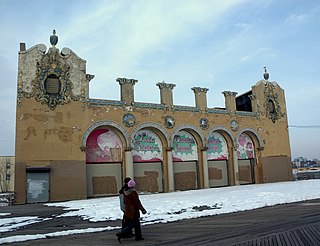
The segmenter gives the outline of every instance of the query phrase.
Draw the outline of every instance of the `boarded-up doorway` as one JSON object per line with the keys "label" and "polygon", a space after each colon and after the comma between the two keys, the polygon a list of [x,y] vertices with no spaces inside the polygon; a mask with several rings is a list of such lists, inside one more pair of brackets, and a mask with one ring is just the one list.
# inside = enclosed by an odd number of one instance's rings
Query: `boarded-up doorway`
{"label": "boarded-up doorway", "polygon": [[198,189],[199,186],[198,181],[199,183],[198,172],[198,168],[197,161],[186,161],[184,162],[174,162],[173,166],[174,172],[174,180],[175,190],[182,190],[180,191],[187,190],[193,190]]}
{"label": "boarded-up doorway", "polygon": [[213,161],[208,161],[209,175],[209,187],[216,187],[227,186],[229,185],[228,168],[227,164],[227,160],[217,160]]}
{"label": "boarded-up doorway", "polygon": [[136,182],[136,189],[140,192],[149,192],[153,193],[162,192],[164,191],[164,184],[163,167],[162,162],[152,162],[148,163],[142,162],[135,162],[134,165],[134,178]]}
{"label": "boarded-up doorway", "polygon": [[255,183],[254,176],[254,159],[245,159],[243,160],[238,160],[239,170],[239,178],[240,184],[251,184]]}

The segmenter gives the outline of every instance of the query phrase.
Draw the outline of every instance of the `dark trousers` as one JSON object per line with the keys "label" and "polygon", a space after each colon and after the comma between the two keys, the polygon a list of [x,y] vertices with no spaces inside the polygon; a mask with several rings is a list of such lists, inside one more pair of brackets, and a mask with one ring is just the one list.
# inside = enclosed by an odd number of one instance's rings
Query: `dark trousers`
{"label": "dark trousers", "polygon": [[125,225],[121,232],[121,235],[127,235],[131,232],[132,232],[133,227],[135,230],[135,239],[141,239],[142,237],[141,227],[140,222],[140,218],[129,219],[125,218]]}
{"label": "dark trousers", "polygon": [[128,230],[128,233],[123,233],[124,229],[126,228],[128,224],[128,220],[126,220],[124,214],[123,216],[122,222],[122,226],[121,230],[124,238],[125,237],[129,237],[133,236],[132,228],[131,230]]}

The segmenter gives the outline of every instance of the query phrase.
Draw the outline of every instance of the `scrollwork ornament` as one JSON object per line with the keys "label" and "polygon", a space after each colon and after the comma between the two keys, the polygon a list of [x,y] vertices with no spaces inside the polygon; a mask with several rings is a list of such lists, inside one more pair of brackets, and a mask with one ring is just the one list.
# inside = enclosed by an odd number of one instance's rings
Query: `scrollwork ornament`
{"label": "scrollwork ornament", "polygon": [[[68,103],[72,100],[79,100],[79,98],[72,95],[72,90],[73,86],[70,80],[70,73],[69,75],[70,66],[66,64],[63,58],[59,58],[58,49],[54,48],[50,48],[49,52],[45,55],[41,61],[37,63],[37,80],[33,81],[34,94],[36,101],[37,101],[43,104],[47,104],[50,109],[53,110],[55,109],[57,105],[62,105]],[[53,75],[58,79],[60,87],[58,92],[53,95],[48,93],[45,87],[45,83],[48,78]]]}
{"label": "scrollwork ornament", "polygon": [[[265,115],[266,117],[271,119],[273,123],[274,123],[282,117],[283,117],[287,114],[281,112],[281,109],[278,97],[278,95],[274,90],[275,86],[271,83],[266,83],[264,92],[265,96],[265,100],[264,107],[266,111],[265,110]],[[270,105],[271,104],[274,106],[270,107]]]}

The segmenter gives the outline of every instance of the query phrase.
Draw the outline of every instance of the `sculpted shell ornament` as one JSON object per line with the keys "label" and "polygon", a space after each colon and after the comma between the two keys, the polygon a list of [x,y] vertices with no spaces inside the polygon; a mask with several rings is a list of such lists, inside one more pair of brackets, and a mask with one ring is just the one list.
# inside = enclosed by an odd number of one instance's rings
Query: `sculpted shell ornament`
{"label": "sculpted shell ornament", "polygon": [[79,100],[79,98],[72,96],[72,90],[73,86],[69,78],[70,77],[69,73],[70,67],[65,61],[59,54],[59,50],[52,46],[47,54],[43,57],[41,61],[37,63],[37,78],[34,82],[33,86],[35,91],[34,94],[36,101],[40,102],[43,104],[47,104],[51,110],[55,109],[57,105],[62,105],[70,102],[72,98],[74,100]]}

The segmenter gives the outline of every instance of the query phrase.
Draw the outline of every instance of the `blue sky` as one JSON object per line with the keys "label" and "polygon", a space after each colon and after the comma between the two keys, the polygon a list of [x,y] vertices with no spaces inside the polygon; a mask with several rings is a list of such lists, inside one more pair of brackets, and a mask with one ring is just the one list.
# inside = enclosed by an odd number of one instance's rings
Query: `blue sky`
{"label": "blue sky", "polygon": [[285,90],[287,106],[289,126],[308,126],[306,127],[289,127],[292,157],[320,158],[320,117],[318,105],[320,100],[320,85],[317,73],[320,71],[320,2],[316,0],[263,0],[179,0],[87,1],[60,0],[54,1],[34,1],[0,0],[0,74],[0,112],[1,116],[0,139],[0,155],[14,155],[17,66],[19,43],[24,41],[28,48],[40,43],[50,46],[49,37],[55,29],[59,38],[58,48],[68,47],[87,62],[87,73],[94,74],[95,78],[90,83],[90,97],[120,100],[120,92],[116,77],[134,78],[140,80],[135,86],[135,101],[160,103],[160,94],[156,83],[160,81],[177,84],[173,91],[174,104],[194,106],[194,95],[191,88],[197,86],[209,88],[207,95],[208,107],[224,107],[224,97],[222,91],[235,91],[239,94],[250,90],[252,85],[262,79],[263,67],[267,66],[270,76],[270,81],[275,81]]}

